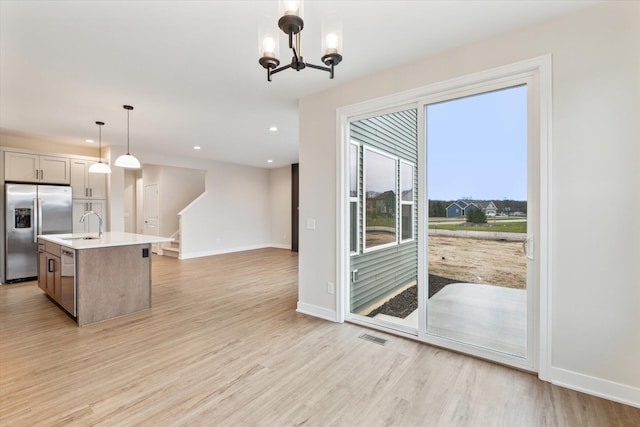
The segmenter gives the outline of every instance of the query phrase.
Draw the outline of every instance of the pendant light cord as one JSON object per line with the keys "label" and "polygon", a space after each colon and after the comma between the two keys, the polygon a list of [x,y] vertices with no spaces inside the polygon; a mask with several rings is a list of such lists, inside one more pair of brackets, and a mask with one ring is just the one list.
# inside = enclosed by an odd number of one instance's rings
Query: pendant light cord
{"label": "pendant light cord", "polygon": [[129,115],[130,111],[131,110],[127,109],[127,155],[130,155],[129,140]]}
{"label": "pendant light cord", "polygon": [[103,163],[101,161],[102,156],[101,155],[101,125],[99,125],[99,156],[99,163]]}

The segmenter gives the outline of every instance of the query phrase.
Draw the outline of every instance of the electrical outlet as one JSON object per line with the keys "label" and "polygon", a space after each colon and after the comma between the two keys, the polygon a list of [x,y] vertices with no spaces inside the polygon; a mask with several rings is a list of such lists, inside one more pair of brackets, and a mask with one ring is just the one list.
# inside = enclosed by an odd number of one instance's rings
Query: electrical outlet
{"label": "electrical outlet", "polygon": [[334,294],[335,292],[335,288],[334,283],[330,282],[327,282],[327,292],[330,294]]}

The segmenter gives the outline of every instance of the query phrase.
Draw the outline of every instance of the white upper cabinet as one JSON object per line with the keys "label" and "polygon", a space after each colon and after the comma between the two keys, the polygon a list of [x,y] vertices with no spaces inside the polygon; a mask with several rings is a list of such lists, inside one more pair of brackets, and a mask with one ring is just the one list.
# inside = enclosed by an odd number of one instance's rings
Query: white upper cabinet
{"label": "white upper cabinet", "polygon": [[69,158],[54,156],[49,156],[25,153],[11,152],[5,152],[5,181],[32,182],[58,184],[70,184],[70,162]]}
{"label": "white upper cabinet", "polygon": [[106,199],[106,175],[104,174],[89,173],[88,170],[91,165],[96,163],[92,161],[79,159],[71,159],[71,182],[73,194],[73,198],[94,199]]}

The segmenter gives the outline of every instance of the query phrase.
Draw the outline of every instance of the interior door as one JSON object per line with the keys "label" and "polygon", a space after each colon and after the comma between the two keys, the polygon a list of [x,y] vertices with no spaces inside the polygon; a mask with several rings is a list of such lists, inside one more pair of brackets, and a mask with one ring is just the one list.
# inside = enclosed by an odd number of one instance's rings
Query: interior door
{"label": "interior door", "polygon": [[[144,188],[143,213],[144,211],[144,234],[154,236],[159,236],[159,209],[158,186],[157,184],[146,184]],[[158,245],[154,244],[152,247],[152,251],[156,253],[158,252]]]}

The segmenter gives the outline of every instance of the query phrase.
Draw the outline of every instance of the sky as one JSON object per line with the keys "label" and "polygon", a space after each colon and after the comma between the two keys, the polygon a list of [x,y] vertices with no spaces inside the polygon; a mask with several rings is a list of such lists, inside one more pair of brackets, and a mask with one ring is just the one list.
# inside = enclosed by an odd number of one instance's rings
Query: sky
{"label": "sky", "polygon": [[502,90],[430,105],[427,110],[428,184],[428,199],[433,200],[456,200],[464,197],[479,200],[527,200],[527,128],[526,85]]}

